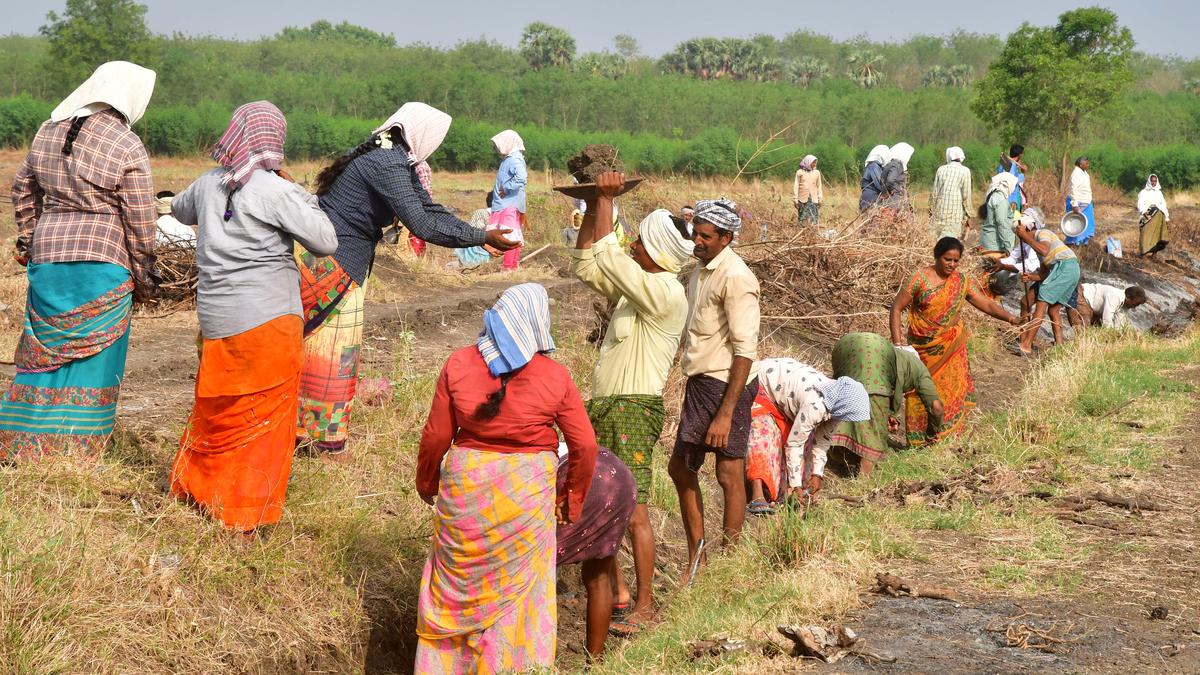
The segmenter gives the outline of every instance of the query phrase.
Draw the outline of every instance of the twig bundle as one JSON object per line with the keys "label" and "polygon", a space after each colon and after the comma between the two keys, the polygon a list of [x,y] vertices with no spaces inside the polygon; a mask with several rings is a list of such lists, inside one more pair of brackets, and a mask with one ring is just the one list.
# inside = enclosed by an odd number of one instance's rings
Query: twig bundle
{"label": "twig bundle", "polygon": [[194,243],[181,242],[159,243],[155,250],[157,257],[158,271],[162,279],[158,292],[157,299],[161,305],[182,304],[187,305],[195,302],[198,279],[198,270]]}
{"label": "twig bundle", "polygon": [[849,223],[830,230],[806,226],[788,241],[749,245],[740,251],[757,275],[761,286],[761,305],[764,322],[783,322],[823,344],[831,344],[849,331],[885,332],[887,311],[900,284],[930,259],[927,233],[917,226],[910,212],[887,209],[871,209]]}

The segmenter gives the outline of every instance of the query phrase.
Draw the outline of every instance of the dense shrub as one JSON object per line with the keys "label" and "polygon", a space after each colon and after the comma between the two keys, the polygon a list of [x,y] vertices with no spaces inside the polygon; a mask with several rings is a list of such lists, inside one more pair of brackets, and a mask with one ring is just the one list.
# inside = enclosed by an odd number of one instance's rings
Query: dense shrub
{"label": "dense shrub", "polygon": [[[780,139],[769,144],[751,161],[761,142],[738,134],[731,128],[709,128],[689,138],[680,133],[669,137],[608,131],[592,133],[519,124],[515,127],[526,141],[528,163],[533,170],[564,168],[567,160],[587,143],[609,143],[620,149],[619,157],[629,169],[645,174],[733,175],[743,166],[747,176],[787,178],[793,174],[803,155],[816,154],[823,174],[830,183],[854,183],[860,179],[863,159],[877,141],[875,136],[854,147],[830,135],[807,143]],[[1141,188],[1150,172],[1157,173],[1168,190],[1200,185],[1200,148],[1185,144],[1142,146],[1130,151],[1110,142],[1093,145],[1084,151],[1092,161],[1092,173],[1101,181],[1131,191]],[[225,128],[232,110],[213,103],[194,107],[151,107],[135,128],[153,154],[184,155],[205,151],[217,140]],[[367,138],[377,121],[302,111],[288,114],[287,154],[294,158],[327,158],[345,152]],[[499,163],[489,139],[506,127],[502,124],[461,118],[455,119],[445,142],[431,160],[436,167],[452,170],[489,170]],[[0,145],[17,148],[26,145],[49,114],[53,105],[24,96],[0,100]],[[1003,145],[975,140],[962,142],[975,187],[985,186],[995,172]],[[945,145],[915,144],[917,149],[909,165],[910,177],[919,190],[926,190],[944,159]],[[1026,162],[1034,168],[1051,168],[1057,163],[1047,152],[1034,148],[1026,153]]]}
{"label": "dense shrub", "polygon": [[28,143],[40,126],[49,117],[53,104],[37,101],[26,95],[22,95],[14,98],[0,100],[0,147],[20,147]]}

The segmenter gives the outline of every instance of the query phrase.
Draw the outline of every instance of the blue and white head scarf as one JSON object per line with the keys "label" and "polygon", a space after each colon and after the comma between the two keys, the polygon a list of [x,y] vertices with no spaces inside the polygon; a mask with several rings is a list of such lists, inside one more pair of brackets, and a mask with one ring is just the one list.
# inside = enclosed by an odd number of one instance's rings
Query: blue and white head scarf
{"label": "blue and white head scarf", "polygon": [[550,331],[549,299],[545,287],[535,283],[526,283],[511,287],[502,294],[493,307],[484,313],[483,329],[477,342],[477,347],[488,366],[490,373],[495,377],[514,371],[526,365],[537,353],[554,351],[555,347]]}
{"label": "blue and white head scarf", "polygon": [[864,422],[870,420],[870,397],[863,384],[849,377],[843,376],[828,381],[821,386],[821,392],[826,408],[832,417],[839,420],[850,422]]}

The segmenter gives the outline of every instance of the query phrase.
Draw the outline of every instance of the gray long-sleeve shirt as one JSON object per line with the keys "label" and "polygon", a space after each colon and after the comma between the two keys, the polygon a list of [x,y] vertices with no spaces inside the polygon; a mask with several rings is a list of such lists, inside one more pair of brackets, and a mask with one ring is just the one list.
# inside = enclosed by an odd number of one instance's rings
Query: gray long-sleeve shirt
{"label": "gray long-sleeve shirt", "polygon": [[302,315],[299,287],[299,272],[294,256],[294,240],[316,255],[330,255],[337,249],[337,238],[332,223],[319,206],[316,198],[301,187],[267,171],[255,170],[244,186],[233,195],[231,220],[224,221],[228,193],[220,183],[222,169],[215,169],[204,174],[172,200],[172,213],[182,223],[199,225],[197,260],[199,271],[197,311],[204,338],[217,339],[237,335],[286,314]]}

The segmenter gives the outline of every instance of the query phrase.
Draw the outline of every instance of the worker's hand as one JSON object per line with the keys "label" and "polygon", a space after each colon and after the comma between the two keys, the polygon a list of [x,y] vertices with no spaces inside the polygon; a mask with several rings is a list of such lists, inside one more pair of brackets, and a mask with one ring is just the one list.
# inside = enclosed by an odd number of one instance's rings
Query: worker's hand
{"label": "worker's hand", "polygon": [[616,197],[623,186],[625,181],[624,172],[609,171],[599,175],[596,180],[596,187],[597,197],[603,199],[612,199]]}
{"label": "worker's hand", "polygon": [[502,199],[505,198],[506,194],[503,188],[501,187],[497,189],[497,196]]}
{"label": "worker's hand", "polygon": [[1072,210],[1072,212],[1076,213],[1080,213],[1082,208],[1078,205],[1073,205]]}
{"label": "worker's hand", "polygon": [[707,430],[705,438],[705,445],[711,448],[718,449],[723,449],[727,447],[732,423],[731,415],[725,415],[718,413],[713,419]]}
{"label": "worker's hand", "polygon": [[293,183],[297,183],[296,182],[292,175],[284,169],[281,168],[274,171],[274,173],[285,180]]}
{"label": "worker's hand", "polygon": [[510,240],[505,235],[513,231],[510,229],[496,229],[485,232],[485,246],[498,251],[502,252],[517,248],[521,245],[520,242]]}
{"label": "worker's hand", "polygon": [[556,521],[558,525],[567,525],[571,523],[569,515],[569,510],[564,502],[556,502],[555,511]]}
{"label": "worker's hand", "polygon": [[806,489],[809,495],[816,495],[822,489],[823,483],[823,477],[820,475],[814,474],[809,477],[806,485]]}
{"label": "worker's hand", "polygon": [[1008,323],[1015,327],[1020,327],[1024,323],[1020,317],[1015,315],[1010,315],[1008,319]]}
{"label": "worker's hand", "polygon": [[888,429],[890,433],[897,433],[900,429],[900,423],[897,417],[893,416],[889,416],[888,421]]}
{"label": "worker's hand", "polygon": [[939,399],[934,401],[930,408],[931,414],[938,419],[942,419],[944,415],[945,410],[943,402]]}
{"label": "worker's hand", "polygon": [[431,506],[435,505],[436,496],[437,495],[433,494],[418,493],[423,502]]}
{"label": "worker's hand", "polygon": [[17,263],[23,267],[27,266],[29,262],[29,257],[28,253],[22,252],[14,255],[14,259]]}
{"label": "worker's hand", "polygon": [[1041,280],[1040,273],[1022,273],[1021,278],[1023,282],[1037,282]]}

